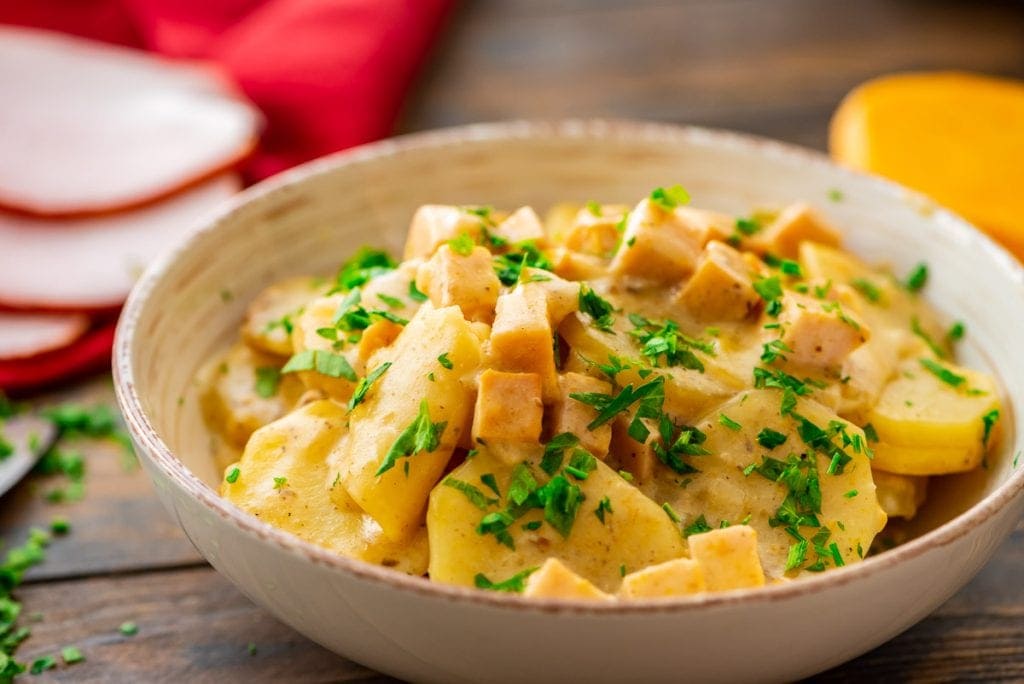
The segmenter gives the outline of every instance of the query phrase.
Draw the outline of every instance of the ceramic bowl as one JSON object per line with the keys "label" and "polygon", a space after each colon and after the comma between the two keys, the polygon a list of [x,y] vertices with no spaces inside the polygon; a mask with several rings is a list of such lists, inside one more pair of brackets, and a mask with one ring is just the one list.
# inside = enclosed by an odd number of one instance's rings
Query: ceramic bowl
{"label": "ceramic bowl", "polygon": [[938,478],[912,541],[860,563],[792,583],[670,601],[598,605],[566,600],[539,600],[441,585],[334,555],[265,524],[220,498],[216,492],[219,476],[197,405],[196,368],[235,338],[246,304],[269,282],[295,274],[328,272],[363,243],[400,249],[411,213],[422,203],[531,205],[540,210],[562,200],[634,201],[658,185],[683,183],[699,206],[743,215],[754,206],[804,200],[818,206],[844,233],[847,246],[867,260],[889,262],[899,274],[923,260],[932,268],[927,295],[945,315],[967,322],[966,362],[997,372],[1004,389],[1024,388],[1024,356],[1018,350],[1024,331],[1024,274],[1016,261],[961,219],[894,184],[838,168],[816,153],[735,134],[644,123],[569,121],[480,125],[407,136],[347,151],[300,167],[248,190],[208,220],[188,242],[150,267],[124,308],[117,335],[114,365],[118,397],[141,459],[163,503],[207,560],[260,606],[323,646],[377,670],[408,680],[439,682],[741,682],[793,680],[829,668],[879,645],[924,617],[962,587],[982,566],[1016,523],[1024,505],[1024,474],[1014,464],[1021,427],[1014,394],[1004,392],[1004,439],[984,470],[959,478]]}

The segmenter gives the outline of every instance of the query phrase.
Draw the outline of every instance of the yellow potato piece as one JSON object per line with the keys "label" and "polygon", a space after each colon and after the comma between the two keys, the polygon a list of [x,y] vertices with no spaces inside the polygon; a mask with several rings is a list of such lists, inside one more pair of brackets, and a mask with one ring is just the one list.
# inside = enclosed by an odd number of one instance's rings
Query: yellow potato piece
{"label": "yellow potato piece", "polygon": [[[654,376],[640,377],[640,371],[650,367],[648,361],[636,362],[641,358],[640,349],[628,332],[632,327],[624,315],[616,315],[615,333],[604,332],[595,327],[579,313],[566,317],[558,331],[572,349],[564,370],[593,374],[604,379],[603,375],[589,363],[608,364],[610,356],[617,356],[631,366],[617,375],[618,385],[632,384],[636,387],[652,380]],[[700,355],[705,367],[704,373],[678,366],[659,370],[659,374],[666,376],[664,410],[678,420],[691,422],[711,407],[732,395],[743,386],[728,373],[718,368],[712,358]]]}
{"label": "yellow potato piece", "polygon": [[[427,517],[431,554],[429,573],[432,580],[471,587],[478,572],[492,578],[508,577],[526,569],[539,566],[551,557],[561,560],[582,577],[603,591],[613,593],[622,582],[621,568],[645,567],[683,556],[683,542],[680,532],[661,508],[610,468],[599,461],[586,480],[576,481],[586,498],[580,506],[568,537],[564,538],[554,527],[544,521],[536,530],[523,529],[523,525],[544,520],[544,512],[534,508],[507,527],[515,548],[500,544],[494,534],[480,534],[476,528],[486,514],[503,510],[506,500],[488,505],[482,511],[458,488],[440,483],[431,494]],[[513,468],[482,447],[478,454],[454,470],[449,477],[454,480],[475,486],[491,499],[492,492],[481,484],[481,476],[493,474],[503,495],[507,495]],[[538,466],[539,453],[525,461],[539,484],[544,484],[549,479]],[[594,514],[600,502],[606,495],[613,511],[604,513],[604,523]]]}
{"label": "yellow potato piece", "polygon": [[[994,380],[984,373],[942,362],[940,366],[957,378],[961,378],[960,387],[953,387],[922,366],[921,358],[913,358],[904,363],[896,377],[885,387],[876,405],[869,412],[869,420],[877,432],[881,442],[897,447],[960,449],[966,453],[980,447],[984,431],[983,415],[999,407],[999,398]],[[934,473],[913,473],[918,474],[936,474],[949,471],[939,470]]]}
{"label": "yellow potato piece", "polygon": [[527,597],[544,598],[557,598],[611,601],[613,597],[597,588],[590,582],[575,573],[560,561],[554,558],[549,558],[537,571],[531,574],[526,583],[523,595]]}
{"label": "yellow potato piece", "polygon": [[746,525],[737,525],[690,536],[688,540],[692,559],[697,562],[703,573],[707,588],[712,591],[719,591],[764,586],[765,576],[758,554],[757,532],[754,528]]}
{"label": "yellow potato piece", "polygon": [[[734,526],[744,521],[757,532],[758,551],[767,578],[783,577],[790,547],[795,541],[782,527],[769,524],[790,491],[785,485],[768,479],[754,471],[745,476],[743,470],[752,464],[760,464],[766,454],[784,462],[789,454],[806,453],[810,450],[797,433],[797,422],[792,416],[780,416],[782,392],[774,389],[744,391],[711,412],[696,425],[708,436],[702,446],[709,454],[684,457],[699,472],[677,475],[659,462],[654,480],[642,488],[654,500],[668,502],[682,519],[684,525],[691,525],[703,515],[710,528],[717,528],[725,521]],[[867,455],[848,446],[845,450],[851,459],[839,474],[827,474],[830,459],[818,453],[815,459],[821,495],[821,513],[817,514],[818,521],[832,532],[828,543],[835,542],[845,564],[856,563],[869,548],[874,537],[885,525],[886,517],[879,505]],[[818,427],[826,430],[830,422],[841,420],[835,413],[813,400],[813,396],[798,400],[796,412]],[[755,438],[765,427],[788,436],[785,443],[771,450],[761,446]],[[848,436],[864,440],[863,433],[854,425],[841,421]],[[801,527],[801,534],[810,539],[818,530],[813,527]],[[721,415],[740,425],[738,431],[723,425]],[[815,554],[808,552],[807,561],[814,562]]]}
{"label": "yellow potato piece", "polygon": [[973,221],[1008,246],[1021,258],[1024,254],[1024,193],[1020,193],[1020,161],[1024,154],[1024,82],[960,72],[925,72],[890,75],[864,83],[848,94],[833,117],[830,133],[830,151],[835,159],[850,166],[882,175],[921,191]]}
{"label": "yellow potato piece", "polygon": [[965,472],[974,468],[981,464],[985,452],[980,440],[963,447],[919,446],[897,446],[882,442],[873,445],[874,453],[873,467],[877,471],[883,471],[895,474],[925,476]]}
{"label": "yellow potato piece", "polygon": [[287,317],[293,324],[305,306],[312,300],[324,294],[330,286],[323,279],[306,276],[298,276],[281,281],[270,286],[261,292],[249,305],[246,316],[241,328],[241,334],[246,343],[261,351],[286,357],[291,355],[292,347],[287,328],[283,320]]}
{"label": "yellow potato piece", "polygon": [[[327,399],[313,402],[258,430],[249,442],[239,462],[228,467],[224,474],[235,482],[222,481],[221,496],[265,522],[339,554],[394,568],[418,576],[425,572],[427,559],[426,534],[422,527],[404,542],[389,541],[383,534],[379,525],[352,503],[337,505],[328,493],[326,455],[345,432],[345,408]],[[231,475],[237,468],[237,476]]]}
{"label": "yellow potato piece", "polygon": [[657,598],[668,598],[689,595],[703,592],[708,590],[704,572],[699,563],[691,559],[679,558],[645,568],[625,576],[618,594],[621,598],[630,599]]}
{"label": "yellow potato piece", "polygon": [[298,379],[289,374],[282,375],[276,390],[271,396],[263,397],[257,391],[258,373],[274,374],[280,367],[282,362],[279,357],[257,351],[240,342],[234,345],[221,360],[210,364],[203,372],[203,383],[206,387],[201,398],[203,411],[208,424],[222,434],[229,443],[238,447],[243,446],[255,430],[279,418],[294,407],[304,389]]}
{"label": "yellow potato piece", "polygon": [[[369,365],[374,368],[386,362],[393,364],[372,386],[365,399],[350,415],[350,437],[331,455],[331,468],[349,495],[379,523],[389,537],[404,540],[421,526],[429,492],[441,476],[455,447],[469,427],[474,403],[473,380],[481,362],[480,341],[458,307],[435,308],[425,303],[393,345],[374,356]],[[387,455],[399,437],[416,419],[425,401],[431,424],[445,423],[436,449],[398,458],[393,467],[378,475]],[[453,368],[445,368],[438,359],[444,353]]]}

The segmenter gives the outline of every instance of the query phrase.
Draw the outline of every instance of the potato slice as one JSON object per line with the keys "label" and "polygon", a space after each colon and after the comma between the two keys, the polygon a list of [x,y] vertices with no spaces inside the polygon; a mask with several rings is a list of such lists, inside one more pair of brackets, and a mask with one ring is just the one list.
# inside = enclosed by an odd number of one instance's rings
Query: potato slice
{"label": "potato slice", "polygon": [[[908,359],[900,368],[900,373],[885,387],[877,403],[869,412],[869,420],[877,432],[881,442],[896,447],[954,450],[958,449],[964,454],[979,454],[985,431],[985,416],[1000,407],[997,387],[991,376],[981,372],[935,361],[927,357]],[[886,456],[875,466],[881,469],[908,474],[939,474],[958,471],[949,470],[949,463],[936,464],[933,472],[923,471],[916,465],[911,473],[887,456],[898,457],[894,453]],[[974,458],[953,458],[969,466]],[[945,381],[935,374],[943,375]]]}
{"label": "potato slice", "polygon": [[[336,316],[341,305],[351,296],[350,292],[320,297],[309,302],[299,316],[293,320],[292,344],[295,355],[311,349],[344,356],[356,375],[363,376],[366,372],[366,363],[372,351],[391,343],[397,335],[393,321],[374,317],[369,327],[364,330],[344,330],[336,328]],[[418,262],[410,261],[402,264],[396,269],[377,276],[359,289],[359,305],[368,312],[379,311],[395,317],[401,321],[410,319],[419,308],[419,303],[409,296],[410,286],[416,275]],[[298,376],[308,388],[318,390],[339,401],[347,401],[355,387],[355,382],[343,377],[334,377],[313,371],[299,371]]]}
{"label": "potato slice", "polygon": [[[230,444],[241,448],[257,429],[280,418],[295,405],[305,388],[293,375],[285,374],[276,380],[282,361],[279,357],[257,351],[240,342],[232,346],[223,358],[207,367],[201,374],[205,387],[201,399],[204,415],[209,425],[223,435]],[[260,396],[258,384],[268,396]],[[267,376],[260,382],[261,374]]]}
{"label": "potato slice", "polygon": [[[642,488],[654,501],[667,501],[690,529],[718,528],[723,521],[734,525],[745,521],[756,531],[759,553],[766,576],[772,580],[786,575],[787,558],[794,540],[783,527],[771,525],[788,495],[790,487],[753,471],[743,474],[751,464],[762,465],[765,455],[786,463],[788,455],[812,452],[798,434],[798,421],[793,417],[780,415],[782,393],[775,389],[745,391],[712,411],[696,426],[706,434],[706,441],[700,445],[709,454],[684,456],[684,461],[699,471],[675,475],[659,462],[655,480]],[[819,523],[832,532],[824,546],[835,543],[844,563],[854,563],[868,550],[875,535],[884,527],[887,518],[879,505],[866,452],[847,446],[845,450],[850,459],[838,474],[827,474],[831,459],[818,453],[814,458],[820,492]],[[825,431],[836,420],[850,438],[865,444],[863,432],[811,398],[800,398],[794,412]],[[766,428],[786,436],[786,441],[773,449],[762,446],[756,437]],[[809,540],[819,531],[815,526],[801,526],[798,531]],[[802,568],[817,562],[817,556],[809,547]]]}
{"label": "potato slice", "polygon": [[[368,364],[375,368],[384,363],[392,364],[370,389],[364,402],[355,407],[350,416],[350,438],[331,455],[331,470],[351,497],[378,522],[391,539],[404,539],[415,533],[422,522],[428,495],[444,470],[455,447],[469,427],[474,403],[473,381],[481,362],[480,340],[457,306],[437,309],[425,303],[393,345],[376,354]],[[434,434],[436,441],[433,449],[414,447],[399,440],[424,413],[423,429]],[[447,364],[438,360],[444,354]]]}
{"label": "potato slice", "polygon": [[981,440],[964,447],[916,446],[899,446],[881,442],[873,444],[874,454],[873,466],[877,472],[884,471],[889,473],[912,476],[921,476],[958,473],[972,470],[981,464],[985,453]]}
{"label": "potato slice", "polygon": [[[645,361],[637,363],[641,350],[628,333],[630,325],[624,316],[618,316],[614,332],[605,332],[595,327],[579,313],[566,317],[558,331],[572,349],[564,370],[591,374],[605,378],[590,362],[606,365],[612,355],[627,362],[630,367],[617,374],[617,382],[621,387],[629,383],[638,386],[650,380],[640,377],[640,372],[650,365]],[[693,421],[712,406],[730,397],[744,386],[729,374],[718,368],[711,359],[701,356],[701,360],[705,362],[705,373],[681,367],[659,369],[658,373],[666,377],[664,410],[680,421]]]}
{"label": "potato slice", "polygon": [[256,432],[248,444],[239,462],[228,467],[220,489],[223,497],[267,523],[337,553],[369,562],[389,566],[413,575],[422,575],[426,569],[427,553],[425,529],[421,528],[410,535],[408,541],[394,542],[386,538],[378,524],[350,501],[339,504],[329,495],[326,456],[344,434],[346,414],[344,407],[328,399],[310,403]]}
{"label": "potato slice", "polygon": [[[550,523],[544,522],[544,511],[533,508],[507,526],[513,548],[499,542],[496,534],[479,534],[478,526],[485,515],[503,510],[508,500],[489,504],[490,490],[482,486],[481,476],[493,475],[501,493],[507,497],[513,468],[482,447],[478,454],[457,468],[431,493],[427,519],[431,552],[430,575],[433,580],[472,587],[476,573],[502,578],[540,565],[550,557],[561,560],[581,576],[603,591],[614,592],[621,583],[621,568],[640,568],[683,556],[683,541],[679,530],[658,506],[606,465],[598,461],[585,481],[565,476],[579,486],[586,499],[580,504],[568,536],[564,538]],[[519,467],[527,467],[539,484],[549,479],[538,466],[538,454]],[[459,486],[444,484],[450,480],[482,489],[483,499],[475,503]],[[612,510],[604,512],[602,521],[595,512],[605,496]],[[531,527],[539,523],[538,529],[524,529],[524,525]]]}
{"label": "potato slice", "polygon": [[298,276],[278,282],[266,288],[250,303],[241,330],[242,337],[249,345],[261,351],[285,357],[292,355],[292,347],[288,328],[301,313],[302,309],[311,301],[325,294],[328,288],[323,279],[304,276]]}

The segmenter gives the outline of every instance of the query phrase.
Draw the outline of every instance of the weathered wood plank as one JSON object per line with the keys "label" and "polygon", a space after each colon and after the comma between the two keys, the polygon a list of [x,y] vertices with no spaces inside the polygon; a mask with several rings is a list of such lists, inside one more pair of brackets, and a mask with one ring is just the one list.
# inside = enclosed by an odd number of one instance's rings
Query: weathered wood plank
{"label": "weathered wood plank", "polygon": [[[52,548],[48,562],[31,570],[28,577],[32,579],[76,576],[198,564],[203,561],[175,523],[169,518],[156,498],[146,475],[132,459],[127,460],[120,446],[110,441],[81,440],[69,445],[69,451],[81,451],[86,461],[86,497],[80,501],[56,504],[46,501],[45,493],[66,484],[66,478],[31,476],[0,500],[0,538],[9,543],[21,543],[32,526],[47,528],[54,516],[63,516],[71,522],[73,533]],[[45,396],[46,403],[74,402],[89,405],[100,403],[114,407],[113,395],[108,378],[98,378],[60,393]]]}
{"label": "weathered wood plank", "polygon": [[855,84],[886,71],[958,67],[996,73],[1024,75],[1023,11],[1019,3],[891,2],[884,0],[824,3],[817,0],[711,0],[684,2],[609,0],[484,0],[464,4],[406,114],[404,128],[410,130],[486,120],[580,116],[633,117],[734,128],[821,148],[825,146],[828,117],[840,98]]}
{"label": "weathered wood plank", "polygon": [[[34,633],[18,654],[26,663],[45,655],[57,655],[63,646],[77,645],[86,657],[85,662],[48,671],[42,681],[129,683],[246,681],[251,682],[381,682],[389,680],[341,658],[312,643],[258,609],[213,570],[206,567],[189,570],[154,572],[143,575],[39,583],[24,587],[18,592],[26,613],[41,612],[41,620],[31,625]],[[122,636],[118,627],[129,620],[139,627],[136,636]],[[248,644],[255,644],[255,654],[250,654]]]}
{"label": "weathered wood plank", "polygon": [[[43,620],[33,625],[33,635],[22,648],[21,656],[29,659],[56,652],[70,643],[81,647],[88,661],[49,673],[53,681],[155,682],[206,681],[274,682],[286,677],[295,683],[337,681],[366,682],[390,681],[360,666],[333,655],[280,624],[250,602],[210,568],[197,568],[118,577],[33,583],[18,591],[27,615],[41,611]],[[1024,572],[1024,525],[976,580],[927,620],[886,645],[842,667],[819,676],[814,681],[923,681],[977,679],[1024,680],[1024,602],[1017,587]],[[135,637],[122,637],[117,628],[123,621],[134,621],[140,629]],[[254,642],[257,654],[250,656],[246,646]]]}

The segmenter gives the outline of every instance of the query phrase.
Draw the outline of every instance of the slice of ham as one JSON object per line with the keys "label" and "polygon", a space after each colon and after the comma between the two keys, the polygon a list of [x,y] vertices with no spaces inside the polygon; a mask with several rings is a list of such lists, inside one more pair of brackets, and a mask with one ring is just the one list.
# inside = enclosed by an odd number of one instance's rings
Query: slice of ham
{"label": "slice of ham", "polygon": [[257,111],[237,95],[227,78],[209,64],[175,62],[132,50],[42,31],[0,26],[0,197],[0,206],[46,217],[111,211],[147,203],[205,179],[237,163],[254,148],[262,120]]}
{"label": "slice of ham", "polygon": [[156,203],[122,213],[75,219],[45,219],[0,212],[0,307],[60,311],[92,311],[113,309],[120,306],[143,269],[160,252],[176,244],[194,229],[199,218],[241,188],[240,180],[234,174],[226,174]]}
{"label": "slice of ham", "polygon": [[69,347],[53,350],[30,358],[14,360],[0,360],[0,390],[10,393],[23,393],[31,389],[36,389],[82,375],[91,371],[99,370],[109,366],[116,322],[111,321],[89,331]]}
{"label": "slice of ham", "polygon": [[79,338],[89,328],[89,318],[81,314],[58,314],[7,312],[0,311],[0,361],[26,358],[54,350],[69,346]]}

